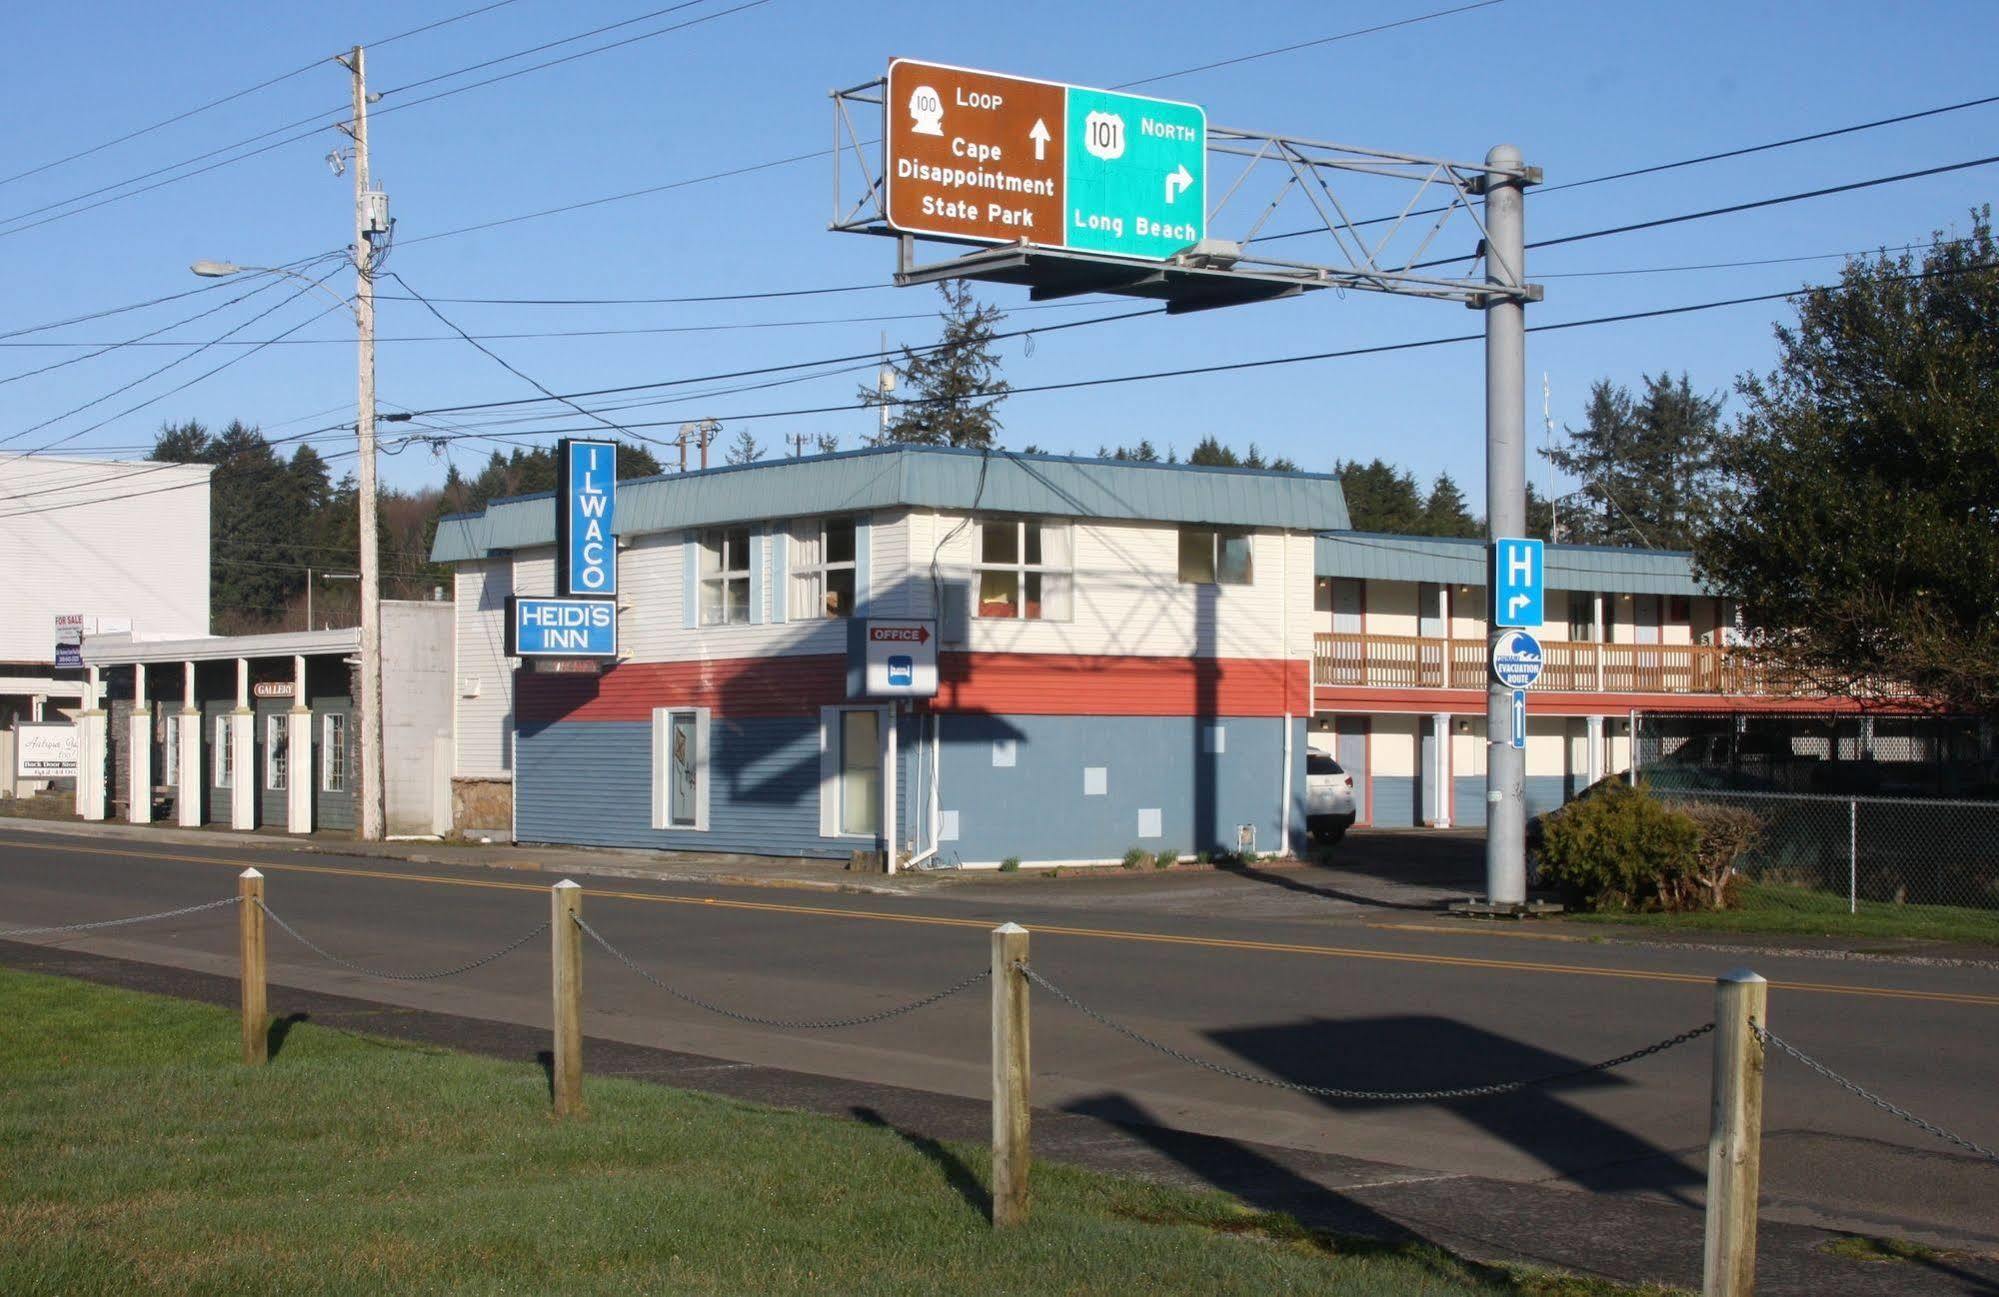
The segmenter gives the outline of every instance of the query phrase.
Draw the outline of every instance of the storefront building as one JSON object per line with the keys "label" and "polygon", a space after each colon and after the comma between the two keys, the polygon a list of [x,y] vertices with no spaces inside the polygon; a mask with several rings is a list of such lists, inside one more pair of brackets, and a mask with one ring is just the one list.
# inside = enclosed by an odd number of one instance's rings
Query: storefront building
{"label": "storefront building", "polygon": [[[101,635],[85,642],[86,707],[78,716],[81,756],[76,810],[84,818],[283,830],[294,834],[355,829],[359,785],[357,692],[358,630],[346,629],[173,640]],[[450,609],[443,604],[391,601],[383,603],[384,699],[387,823],[391,834],[424,835],[448,830]]]}
{"label": "storefront building", "polygon": [[[507,656],[507,599],[555,594],[555,504],[549,495],[504,501],[440,525],[433,557],[455,567],[454,787],[458,828],[524,841],[843,858],[856,850],[887,851],[898,865],[1105,862],[1128,852],[1286,851],[1303,844],[1304,749],[1310,700],[1315,534],[1347,525],[1340,488],[1332,477],[919,447],[886,448],[717,469],[618,484],[617,657],[600,664],[542,662],[527,671]],[[866,696],[854,668],[865,636],[877,628],[937,640],[935,696],[901,700]]]}

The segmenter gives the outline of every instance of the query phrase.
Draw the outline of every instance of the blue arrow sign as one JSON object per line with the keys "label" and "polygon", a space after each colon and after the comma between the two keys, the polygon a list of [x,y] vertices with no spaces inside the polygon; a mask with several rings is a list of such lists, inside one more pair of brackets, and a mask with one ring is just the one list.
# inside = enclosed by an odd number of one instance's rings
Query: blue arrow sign
{"label": "blue arrow sign", "polygon": [[1511,746],[1517,750],[1524,750],[1526,745],[1526,693],[1524,689],[1513,690],[1511,707],[1512,717],[1512,731]]}
{"label": "blue arrow sign", "polygon": [[1504,627],[1536,627],[1544,623],[1544,543],[1538,539],[1520,538],[1499,538],[1492,543],[1490,577],[1492,625]]}

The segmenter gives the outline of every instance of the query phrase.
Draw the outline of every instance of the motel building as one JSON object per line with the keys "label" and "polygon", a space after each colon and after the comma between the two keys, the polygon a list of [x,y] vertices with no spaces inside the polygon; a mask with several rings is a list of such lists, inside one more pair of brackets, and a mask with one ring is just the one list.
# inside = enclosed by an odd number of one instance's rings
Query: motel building
{"label": "motel building", "polygon": [[[557,626],[556,500],[548,494],[505,500],[440,524],[433,558],[455,568],[454,819],[461,833],[527,842],[839,858],[893,846],[898,865],[1115,862],[1129,850],[1302,852],[1307,748],[1332,752],[1354,774],[1361,822],[1384,826],[1478,825],[1484,808],[1484,544],[1352,533],[1338,481],[1326,476],[904,446],[705,470],[617,484],[615,599],[590,611],[615,623],[615,656],[515,658],[509,606]],[[1628,764],[1633,709],[1766,705],[1728,665],[1720,640],[1730,612],[1694,582],[1686,556],[1551,545],[1547,670],[1530,701],[1528,795],[1543,810]],[[935,693],[871,694],[869,640],[935,636]]]}

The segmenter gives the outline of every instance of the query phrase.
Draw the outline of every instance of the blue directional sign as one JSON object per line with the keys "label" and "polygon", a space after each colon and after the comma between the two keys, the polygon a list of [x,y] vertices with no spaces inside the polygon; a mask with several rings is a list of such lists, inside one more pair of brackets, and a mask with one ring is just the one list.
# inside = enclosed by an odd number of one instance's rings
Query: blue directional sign
{"label": "blue directional sign", "polygon": [[1492,624],[1502,627],[1531,627],[1541,625],[1545,619],[1544,543],[1538,539],[1518,538],[1499,538],[1492,543],[1489,585],[1492,603]]}
{"label": "blue directional sign", "polygon": [[1071,86],[1067,89],[1066,222],[1062,243],[1069,248],[1156,259],[1166,259],[1200,241],[1206,233],[1206,115],[1199,106]]}
{"label": "blue directional sign", "polygon": [[1517,750],[1524,750],[1526,746],[1526,693],[1524,689],[1513,690],[1511,706],[1512,724],[1511,746]]}
{"label": "blue directional sign", "polygon": [[562,439],[557,448],[557,591],[562,594],[608,596],[617,593],[616,547],[614,538],[617,446],[611,442]]}
{"label": "blue directional sign", "polygon": [[1491,656],[1492,675],[1502,685],[1513,690],[1524,690],[1532,686],[1541,675],[1543,666],[1543,650],[1537,639],[1525,630],[1513,629],[1505,632],[1494,643]]}
{"label": "blue directional sign", "polygon": [[615,598],[511,596],[508,600],[504,651],[506,656],[523,658],[588,657],[615,658],[618,653],[617,610]]}

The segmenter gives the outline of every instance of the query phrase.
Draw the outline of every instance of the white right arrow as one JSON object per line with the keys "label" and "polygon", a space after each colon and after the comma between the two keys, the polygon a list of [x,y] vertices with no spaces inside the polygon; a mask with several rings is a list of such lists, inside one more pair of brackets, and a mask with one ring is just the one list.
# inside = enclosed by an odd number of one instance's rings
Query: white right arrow
{"label": "white right arrow", "polygon": [[1038,117],[1029,133],[1035,147],[1035,157],[1037,161],[1045,160],[1045,148],[1051,137],[1044,120]]}
{"label": "white right arrow", "polygon": [[1177,196],[1191,186],[1194,178],[1184,164],[1180,164],[1174,173],[1170,173],[1165,179],[1165,201],[1169,204],[1174,203]]}

